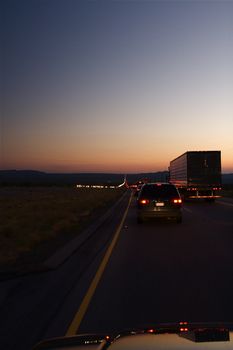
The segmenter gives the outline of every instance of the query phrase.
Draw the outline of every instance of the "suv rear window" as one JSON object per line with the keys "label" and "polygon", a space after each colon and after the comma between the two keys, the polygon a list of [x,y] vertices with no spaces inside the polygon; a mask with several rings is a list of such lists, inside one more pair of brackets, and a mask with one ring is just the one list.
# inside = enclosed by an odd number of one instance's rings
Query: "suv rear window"
{"label": "suv rear window", "polygon": [[160,185],[155,184],[151,184],[149,185],[145,185],[142,190],[141,195],[142,196],[148,198],[171,198],[175,196],[179,196],[178,193],[176,189],[173,185],[166,184]]}

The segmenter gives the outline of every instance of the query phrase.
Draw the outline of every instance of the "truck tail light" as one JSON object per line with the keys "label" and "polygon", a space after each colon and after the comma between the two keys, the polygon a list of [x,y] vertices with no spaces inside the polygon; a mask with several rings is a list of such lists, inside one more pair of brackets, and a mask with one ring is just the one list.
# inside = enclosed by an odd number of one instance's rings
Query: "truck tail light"
{"label": "truck tail light", "polygon": [[181,199],[177,198],[179,199],[174,199],[171,201],[175,204],[181,204],[182,203],[182,199]]}

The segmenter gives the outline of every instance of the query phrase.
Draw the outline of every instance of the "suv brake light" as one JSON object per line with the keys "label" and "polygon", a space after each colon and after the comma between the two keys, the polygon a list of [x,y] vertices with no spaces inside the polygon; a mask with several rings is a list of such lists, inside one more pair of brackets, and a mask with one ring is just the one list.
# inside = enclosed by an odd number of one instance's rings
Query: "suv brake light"
{"label": "suv brake light", "polygon": [[149,204],[149,200],[147,199],[142,199],[139,201],[139,205],[140,204],[144,205]]}

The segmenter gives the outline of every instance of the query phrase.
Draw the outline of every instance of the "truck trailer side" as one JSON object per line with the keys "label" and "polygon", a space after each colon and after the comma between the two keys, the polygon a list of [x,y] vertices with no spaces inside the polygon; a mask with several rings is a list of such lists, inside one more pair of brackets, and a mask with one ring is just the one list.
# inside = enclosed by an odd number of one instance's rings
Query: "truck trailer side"
{"label": "truck trailer side", "polygon": [[169,169],[170,182],[176,186],[184,199],[204,199],[213,201],[216,198],[220,197],[221,183],[221,151],[188,151],[171,161]]}

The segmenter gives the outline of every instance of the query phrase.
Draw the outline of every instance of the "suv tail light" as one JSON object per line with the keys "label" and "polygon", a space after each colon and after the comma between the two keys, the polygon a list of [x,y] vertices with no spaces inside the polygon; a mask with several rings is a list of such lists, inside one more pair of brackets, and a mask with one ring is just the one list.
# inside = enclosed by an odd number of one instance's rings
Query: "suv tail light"
{"label": "suv tail light", "polygon": [[149,204],[149,200],[147,199],[140,199],[139,202],[139,204],[144,205]]}

